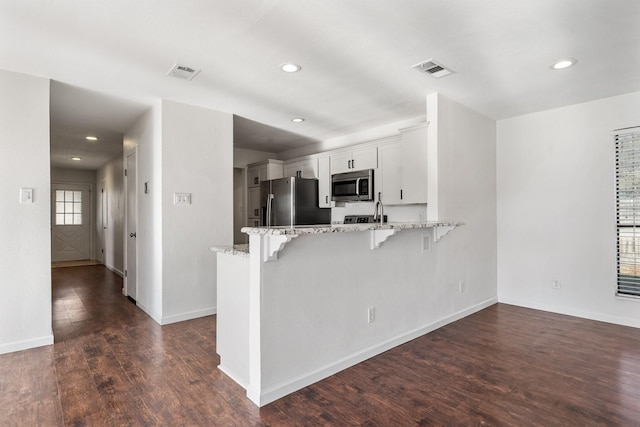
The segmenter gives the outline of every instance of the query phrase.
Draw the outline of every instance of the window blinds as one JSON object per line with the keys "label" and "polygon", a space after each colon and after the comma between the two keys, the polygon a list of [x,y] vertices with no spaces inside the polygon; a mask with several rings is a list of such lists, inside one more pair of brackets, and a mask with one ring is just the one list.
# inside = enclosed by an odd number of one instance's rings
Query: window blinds
{"label": "window blinds", "polygon": [[617,295],[640,297],[640,128],[633,128],[619,131],[615,136],[616,162],[616,205],[617,227]]}

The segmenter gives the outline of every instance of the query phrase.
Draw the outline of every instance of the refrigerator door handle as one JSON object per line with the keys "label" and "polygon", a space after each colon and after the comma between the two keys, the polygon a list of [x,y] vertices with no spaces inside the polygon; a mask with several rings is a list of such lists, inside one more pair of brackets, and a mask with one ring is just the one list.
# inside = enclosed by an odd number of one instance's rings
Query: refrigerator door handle
{"label": "refrigerator door handle", "polygon": [[267,202],[266,211],[267,209],[266,216],[266,227],[270,227],[272,223],[272,206],[274,198],[274,194],[270,193],[267,197]]}

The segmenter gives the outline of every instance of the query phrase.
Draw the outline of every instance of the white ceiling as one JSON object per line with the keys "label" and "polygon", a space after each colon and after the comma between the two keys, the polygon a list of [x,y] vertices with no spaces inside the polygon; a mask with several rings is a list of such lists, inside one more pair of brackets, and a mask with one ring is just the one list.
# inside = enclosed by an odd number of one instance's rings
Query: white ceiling
{"label": "white ceiling", "polygon": [[[185,0],[181,1],[159,0],[0,0],[0,69],[52,78],[52,160],[70,155],[69,145],[87,132],[102,134],[102,142],[89,147],[106,147],[160,97],[236,114],[236,146],[276,152],[301,145],[425,115],[425,94],[438,91],[490,117],[500,119],[640,90],[640,0],[401,0]],[[414,70],[412,65],[433,58],[457,72],[439,80]],[[203,70],[190,82],[164,75],[175,63]],[[577,57],[577,66],[556,72],[548,68],[555,59]],[[296,74],[284,74],[277,65],[291,60],[304,68]],[[292,117],[306,117],[304,124],[291,123]]]}

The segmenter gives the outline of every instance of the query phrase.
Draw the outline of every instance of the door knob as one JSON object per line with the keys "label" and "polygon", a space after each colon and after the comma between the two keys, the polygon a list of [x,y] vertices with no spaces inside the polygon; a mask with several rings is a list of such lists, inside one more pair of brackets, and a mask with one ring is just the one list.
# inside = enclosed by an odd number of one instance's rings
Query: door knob
{"label": "door knob", "polygon": [[131,232],[133,233],[130,233],[130,237],[135,238],[136,237],[136,233],[135,232]]}

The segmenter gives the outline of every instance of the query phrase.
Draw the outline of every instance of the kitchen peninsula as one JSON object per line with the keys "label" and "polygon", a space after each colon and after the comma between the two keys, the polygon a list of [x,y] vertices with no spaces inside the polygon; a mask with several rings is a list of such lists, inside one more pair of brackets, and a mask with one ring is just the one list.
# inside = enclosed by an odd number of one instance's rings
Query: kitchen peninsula
{"label": "kitchen peninsula", "polygon": [[450,286],[450,280],[438,270],[436,260],[456,248],[446,244],[445,234],[463,224],[439,222],[396,223],[257,228],[242,228],[250,237],[249,247],[211,248],[218,256],[218,287],[217,350],[221,360],[219,368],[245,388],[250,399],[261,406],[369,358],[492,304],[493,299],[467,307],[459,288]]}

